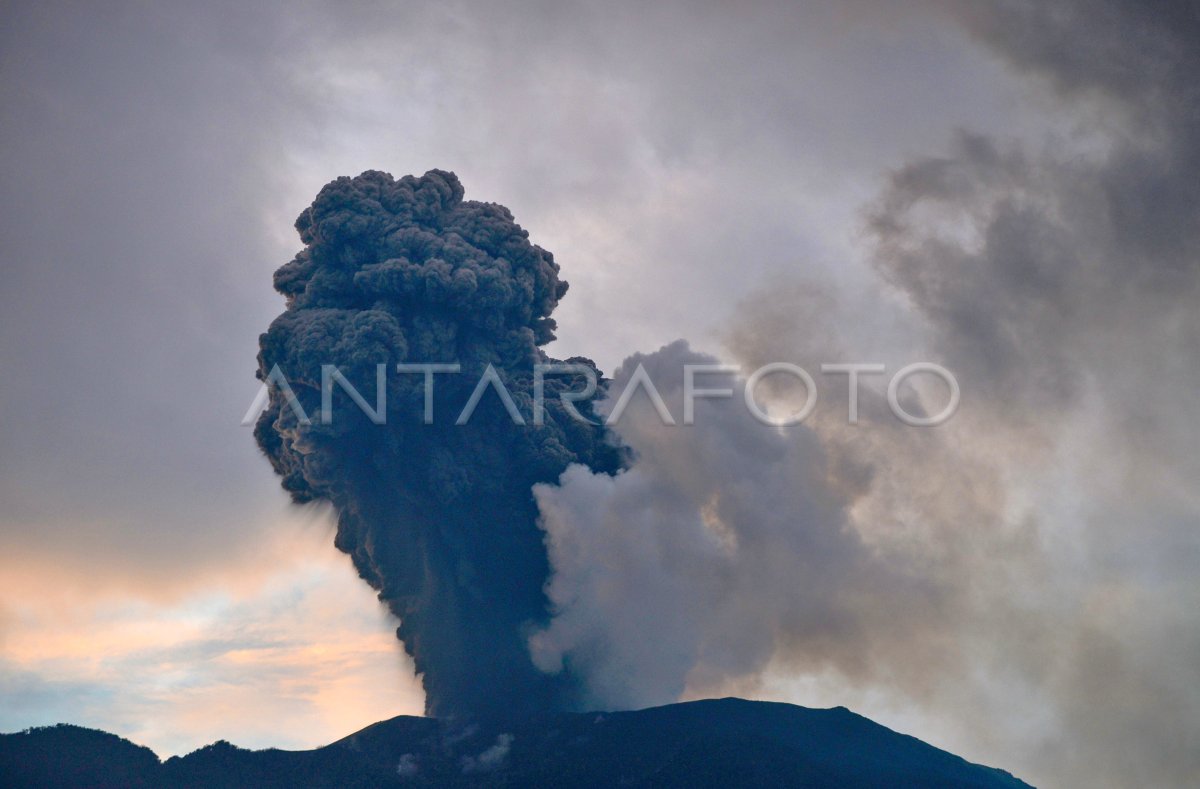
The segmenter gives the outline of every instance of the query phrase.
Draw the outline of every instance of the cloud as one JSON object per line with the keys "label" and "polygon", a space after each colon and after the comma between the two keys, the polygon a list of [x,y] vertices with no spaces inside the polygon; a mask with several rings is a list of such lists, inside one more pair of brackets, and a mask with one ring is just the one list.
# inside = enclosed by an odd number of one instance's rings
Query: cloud
{"label": "cloud", "polygon": [[[531,636],[531,650],[538,665],[548,671],[574,670],[586,678],[593,707],[612,709],[659,704],[758,675],[783,653],[798,671],[818,671],[832,665],[867,682],[873,670],[872,653],[898,652],[903,642],[919,640],[929,620],[942,616],[952,603],[936,582],[909,567],[883,561],[849,522],[847,514],[854,498],[849,486],[841,484],[817,433],[803,426],[779,430],[756,421],[742,403],[739,380],[731,400],[698,400],[694,425],[663,425],[647,400],[635,400],[616,427],[636,458],[632,468],[611,478],[572,466],[557,484],[535,487],[554,571],[547,593],[557,613],[548,627]],[[614,376],[613,392],[621,391],[638,365],[643,365],[673,413],[682,413],[683,365],[716,363],[679,341],[652,354],[631,356]]]}

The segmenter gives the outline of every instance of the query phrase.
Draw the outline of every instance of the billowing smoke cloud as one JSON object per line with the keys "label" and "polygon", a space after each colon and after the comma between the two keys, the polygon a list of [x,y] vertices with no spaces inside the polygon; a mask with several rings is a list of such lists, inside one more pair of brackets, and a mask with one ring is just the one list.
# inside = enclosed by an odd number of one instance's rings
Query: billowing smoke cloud
{"label": "billowing smoke cloud", "polygon": [[[609,477],[572,467],[557,485],[537,487],[555,573],[548,588],[557,616],[530,640],[539,667],[581,672],[593,703],[637,706],[688,694],[752,690],[774,669],[827,678],[844,692],[879,693],[952,718],[977,742],[1020,754],[1028,778],[1059,786],[1194,785],[1200,778],[1200,700],[1195,611],[1200,423],[1192,416],[1200,378],[1200,113],[1200,7],[1190,2],[1035,3],[1014,1],[954,5],[953,12],[978,38],[1050,91],[1076,129],[1035,145],[964,130],[945,153],[915,159],[893,172],[865,218],[876,270],[910,309],[912,342],[900,364],[924,357],[953,368],[964,387],[963,408],[951,424],[924,432],[891,420],[875,382],[864,383],[857,427],[846,424],[845,387],[820,383],[824,402],[803,427],[776,434],[715,403],[702,403],[695,427],[660,428],[649,411],[616,427],[640,459],[631,470]],[[776,287],[746,304],[727,334],[730,353],[748,369],[779,359],[816,371],[821,361],[846,361],[837,335],[857,322],[804,284],[794,291]],[[643,361],[678,410],[679,364],[707,360],[678,345],[626,362],[617,380]],[[912,408],[938,407],[937,392],[910,395]]]}
{"label": "billowing smoke cloud", "polygon": [[[849,698],[879,698],[953,723],[980,754],[1010,753],[1032,780],[1053,785],[1193,785],[1200,774],[1195,563],[1199,424],[1186,409],[1199,387],[1200,193],[1199,38],[1194,3],[1038,3],[1013,1],[954,5],[952,12],[983,42],[1048,89],[1074,130],[1037,145],[963,131],[948,148],[899,166],[869,210],[866,225],[878,273],[908,308],[910,346],[890,367],[927,357],[953,368],[963,385],[963,409],[943,428],[919,431],[893,420],[874,383],[864,383],[857,427],[846,424],[844,379],[820,379],[821,404],[804,426],[777,432],[751,420],[736,403],[700,402],[696,426],[666,427],[637,399],[616,428],[639,460],[627,471],[603,434],[553,414],[546,429],[513,428],[496,402],[486,399],[469,429],[420,426],[420,377],[389,389],[389,428],[368,432],[365,421],[303,426],[275,399],[258,436],[299,501],[327,497],[340,510],[339,542],[405,623],[400,632],[424,673],[433,712],[466,710],[497,697],[496,681],[540,705],[639,706],[712,691],[752,692],[773,674],[818,676]],[[357,385],[372,382],[375,362],[455,359],[474,372],[493,361],[528,414],[528,374],[557,294],[552,273],[530,277],[533,289],[494,290],[492,282],[449,252],[390,251],[412,224],[441,246],[486,249],[483,260],[526,260],[428,214],[486,216],[488,228],[512,227],[500,210],[444,201],[439,175],[393,187],[380,175],[332,186],[299,225],[310,248],[280,273],[279,287],[293,302],[264,344],[263,371],[278,361],[314,411],[319,363],[338,363]],[[817,371],[820,362],[867,360],[872,354],[844,354],[855,324],[806,284],[791,292],[777,287],[739,311],[727,347],[746,369],[784,359]],[[623,382],[644,363],[678,419],[682,364],[713,361],[679,344],[628,360],[616,377]],[[438,412],[460,408],[469,392],[447,377],[438,387]],[[913,410],[937,406],[937,392],[908,396]],[[766,382],[761,397],[783,401],[784,391]],[[391,188],[407,196],[391,208]]]}
{"label": "billowing smoke cloud", "polygon": [[[1009,499],[1034,492],[1037,544],[1055,549],[1054,582],[1042,594],[1055,604],[1027,618],[1042,634],[1030,639],[1028,627],[1002,651],[1056,715],[1057,727],[1043,741],[1045,769],[1064,785],[1194,785],[1200,778],[1200,755],[1189,744],[1200,738],[1200,664],[1182,657],[1200,646],[1200,628],[1195,618],[1197,537],[1200,422],[1193,415],[1200,380],[1200,112],[1200,5],[1190,1],[1145,3],[1128,0],[1044,4],[1014,1],[962,5],[957,12],[970,31],[1015,67],[1038,80],[1084,131],[1039,148],[982,134],[963,134],[946,154],[914,160],[895,173],[869,220],[878,246],[877,269],[910,301],[924,321],[929,343],[979,388],[974,397],[992,425],[972,438],[1013,481]],[[998,633],[1015,634],[1011,624],[998,624]]]}
{"label": "billowing smoke cloud", "polygon": [[[849,524],[846,511],[854,494],[831,483],[835,472],[816,432],[801,425],[781,431],[757,421],[742,404],[744,381],[714,376],[703,385],[732,389],[733,397],[695,401],[695,425],[664,425],[648,399],[633,400],[616,426],[638,459],[633,468],[614,477],[573,466],[558,485],[537,486],[555,574],[548,591],[558,613],[549,627],[533,635],[530,643],[538,665],[551,672],[568,667],[586,678],[589,702],[596,707],[631,707],[673,702],[690,689],[712,688],[757,675],[782,651],[816,671],[833,664],[850,673],[864,667],[879,630],[903,633],[913,616],[936,615],[940,601],[935,587],[920,576],[886,564]],[[630,357],[614,377],[614,388],[623,390],[639,364],[647,371],[677,421],[683,412],[683,365],[710,365],[718,362],[679,341],[654,353]]]}
{"label": "billowing smoke cloud", "polygon": [[[259,377],[265,380],[278,365],[311,420],[305,423],[276,386],[254,433],[295,502],[328,500],[338,512],[337,547],[351,556],[358,571],[401,621],[398,634],[423,677],[429,714],[481,715],[568,706],[576,695],[570,674],[548,675],[533,666],[526,645],[526,631],[546,620],[547,557],[531,487],[555,479],[574,462],[603,473],[617,470],[622,456],[602,429],[569,417],[554,392],[582,386],[582,376],[548,376],[545,424],[515,425],[496,394],[486,394],[467,425],[455,421],[487,366],[492,364],[527,420],[531,415],[534,364],[550,361],[539,347],[554,338],[552,312],[567,288],[550,253],[532,244],[503,206],[467,201],[455,175],[433,170],[418,179],[371,172],[330,182],[295,223],[306,248],[276,273],[275,287],[287,297],[287,308],[261,338]],[[339,391],[330,422],[320,420],[322,365],[334,365],[373,406],[378,364],[387,364],[386,424],[376,424]],[[422,374],[396,374],[395,365],[404,362],[461,364],[462,374],[437,376],[433,424],[424,424],[425,380]]]}

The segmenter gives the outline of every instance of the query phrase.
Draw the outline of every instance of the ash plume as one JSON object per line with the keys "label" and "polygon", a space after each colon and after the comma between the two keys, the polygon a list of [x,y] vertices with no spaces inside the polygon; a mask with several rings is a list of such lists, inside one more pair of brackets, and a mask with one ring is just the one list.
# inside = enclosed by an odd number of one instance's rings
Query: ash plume
{"label": "ash plume", "polygon": [[[260,338],[259,378],[266,381],[277,365],[308,415],[320,413],[322,365],[334,365],[368,402],[375,403],[377,365],[387,365],[386,422],[378,425],[338,390],[331,420],[303,420],[276,385],[254,433],[294,502],[329,501],[338,513],[336,543],[401,622],[397,632],[424,681],[427,714],[442,716],[480,716],[569,707],[578,694],[571,674],[545,674],[532,665],[525,634],[548,621],[544,584],[550,571],[531,486],[555,480],[571,464],[582,464],[601,474],[619,469],[623,455],[603,428],[572,419],[553,392],[582,389],[582,376],[547,376],[544,425],[530,421],[534,364],[552,362],[539,347],[554,339],[552,312],[568,288],[551,254],[533,244],[503,205],[463,200],[464,190],[454,173],[435,170],[398,179],[376,170],[330,182],[295,223],[306,248],[275,273],[275,288],[287,298],[286,309]],[[494,392],[485,394],[467,425],[454,423],[487,366],[492,365],[529,423],[516,426]],[[425,424],[425,376],[396,374],[397,363],[459,363],[462,374],[436,376],[433,424]],[[579,404],[584,416],[593,416],[590,405]]]}

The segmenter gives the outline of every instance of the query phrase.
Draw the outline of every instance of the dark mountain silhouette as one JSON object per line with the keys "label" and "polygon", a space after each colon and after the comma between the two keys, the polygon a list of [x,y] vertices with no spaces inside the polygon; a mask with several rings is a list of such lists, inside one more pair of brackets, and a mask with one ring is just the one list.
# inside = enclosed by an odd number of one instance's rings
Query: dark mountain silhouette
{"label": "dark mountain silhouette", "polygon": [[826,710],[729,698],[676,704],[633,712],[540,715],[502,723],[469,723],[403,716],[377,723],[334,743],[311,751],[245,750],[222,741],[161,763],[152,752],[111,734],[63,724],[0,736],[0,784],[6,787],[384,787],[399,786],[612,787],[725,787],[729,786],[862,787],[956,787],[984,789],[1012,789],[1029,786],[1001,770],[976,765],[909,736],[898,734],[842,707]]}

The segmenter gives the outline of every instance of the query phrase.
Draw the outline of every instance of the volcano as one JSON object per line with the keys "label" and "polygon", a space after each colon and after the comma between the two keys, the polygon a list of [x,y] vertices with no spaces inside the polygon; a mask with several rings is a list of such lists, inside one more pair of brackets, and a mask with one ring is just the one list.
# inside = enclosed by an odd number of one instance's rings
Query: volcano
{"label": "volcano", "polygon": [[957,787],[977,789],[1013,789],[1030,786],[1004,771],[975,764],[912,737],[900,734],[841,707],[817,710],[788,704],[728,698],[681,703],[631,712],[555,713],[487,723],[402,716],[375,724],[324,747],[306,751],[248,750],[220,741],[184,756],[160,761],[152,751],[111,734],[64,724],[0,736],[0,775],[7,787],[576,787],[799,787],[853,789],[857,787]]}

